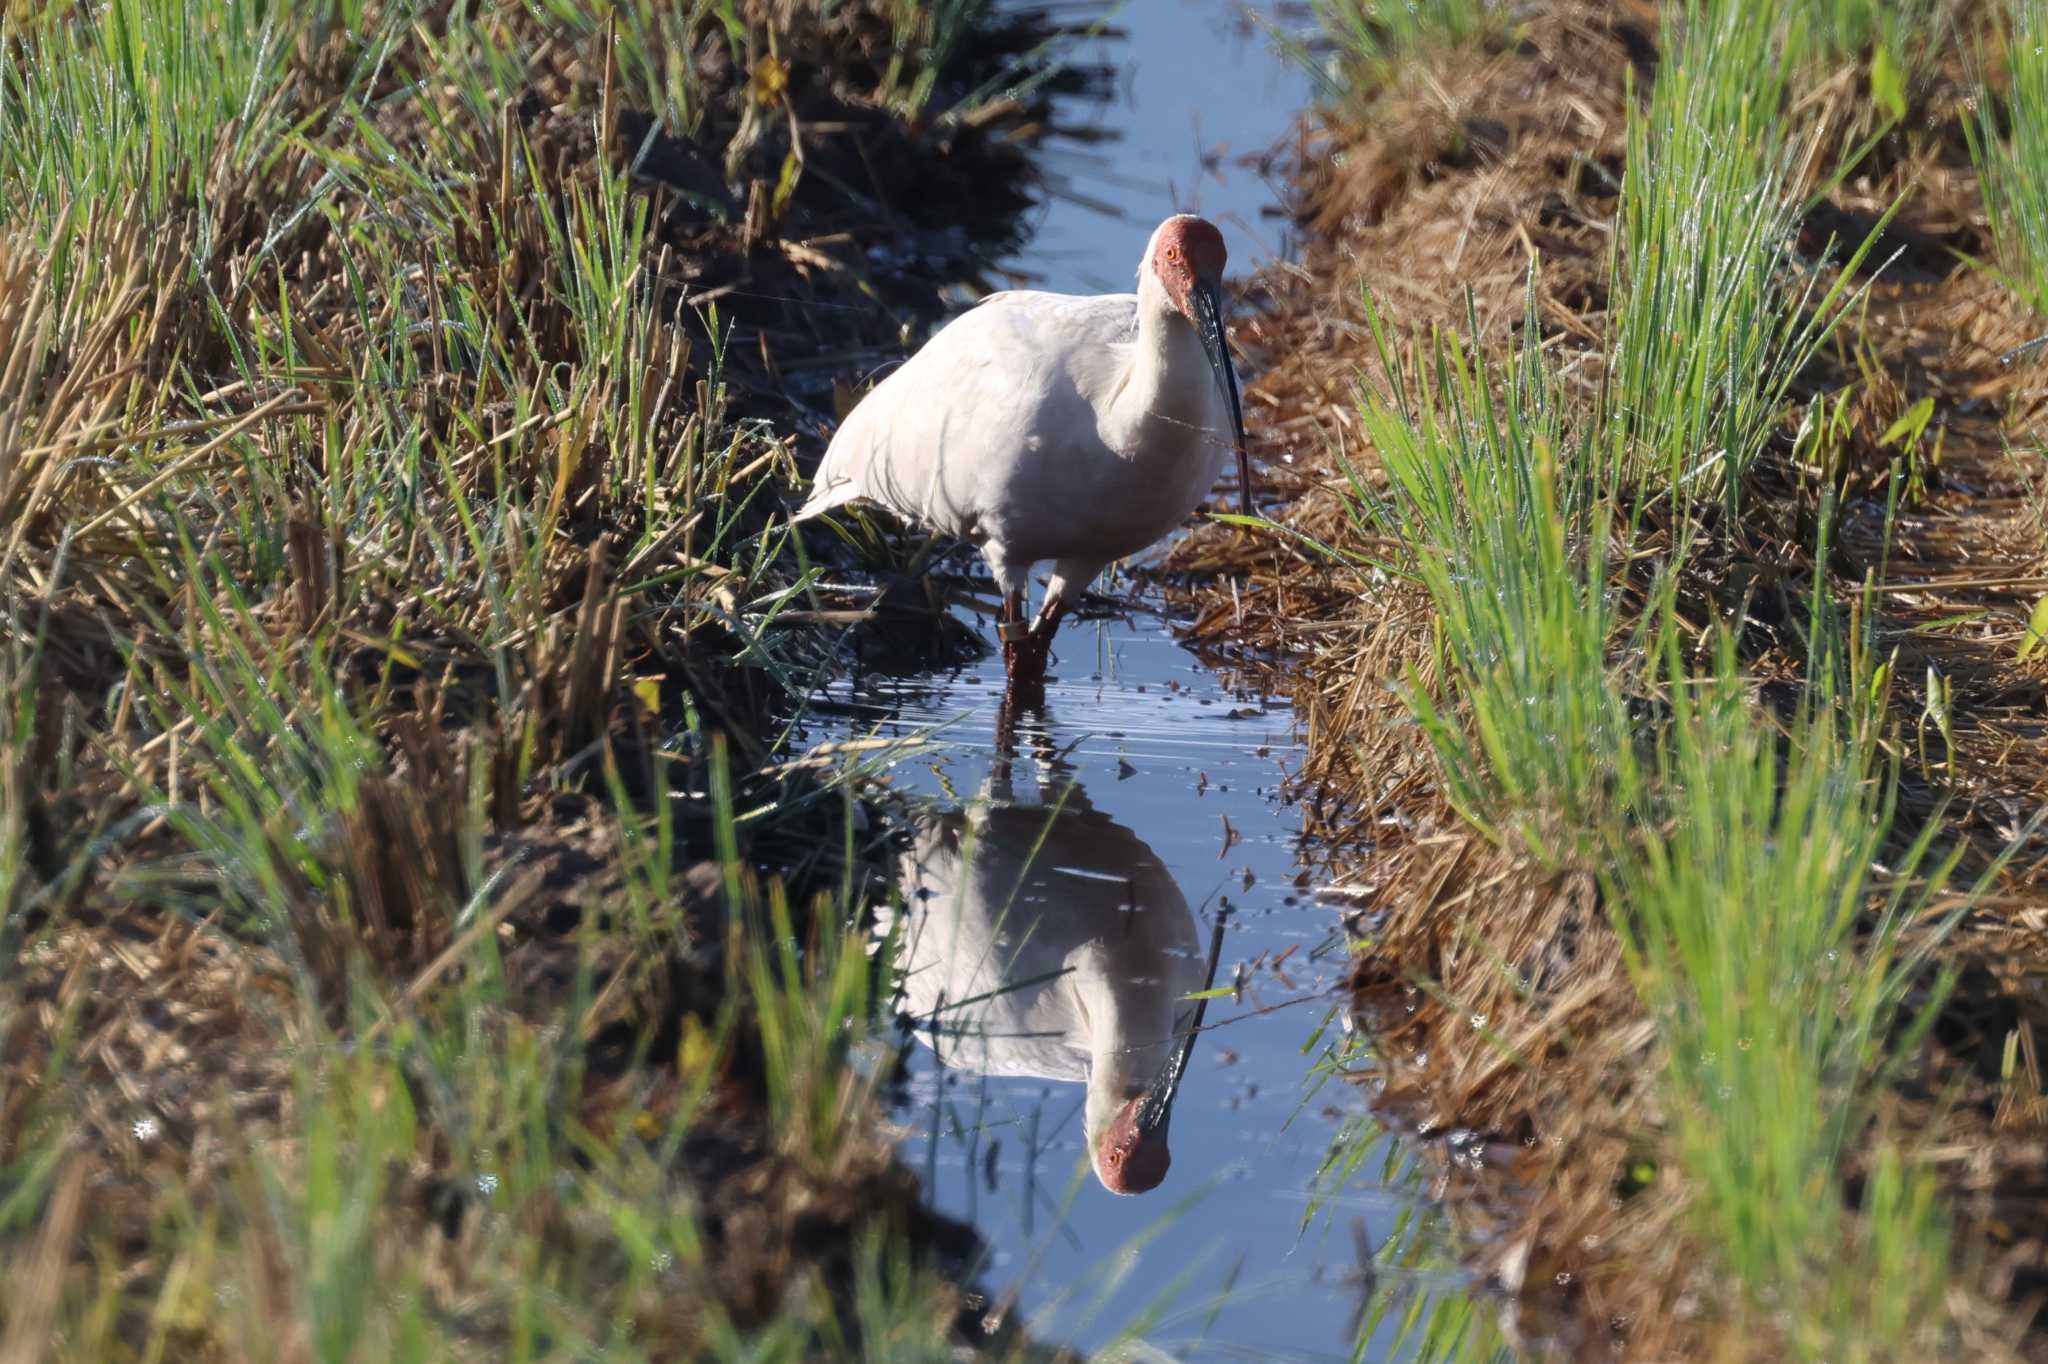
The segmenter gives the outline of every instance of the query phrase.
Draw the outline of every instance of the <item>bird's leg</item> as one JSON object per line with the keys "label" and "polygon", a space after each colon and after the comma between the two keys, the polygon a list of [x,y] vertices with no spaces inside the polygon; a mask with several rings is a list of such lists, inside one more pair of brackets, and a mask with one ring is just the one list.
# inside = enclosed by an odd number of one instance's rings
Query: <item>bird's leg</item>
{"label": "bird's leg", "polygon": [[1056,598],[1047,602],[1037,619],[1016,642],[1014,658],[1005,660],[1009,663],[1009,694],[1020,707],[1030,708],[1043,704],[1045,675],[1051,640],[1066,609],[1064,602]]}
{"label": "bird's leg", "polygon": [[1052,598],[1045,603],[1032,629],[1034,636],[1042,635],[1048,648],[1051,638],[1069,608],[1063,594]]}
{"label": "bird's leg", "polygon": [[1063,596],[1056,595],[1049,599],[1043,606],[1030,631],[1029,648],[1034,657],[1037,670],[1041,675],[1048,661],[1051,641],[1068,609],[1068,605]]}
{"label": "bird's leg", "polygon": [[997,632],[1002,645],[1007,685],[996,716],[996,754],[992,775],[1006,783],[1017,751],[1016,728],[1020,715],[1040,709],[1044,701],[1045,640],[1036,625],[1026,615],[1026,595],[1020,590],[1005,593]]}
{"label": "bird's leg", "polygon": [[1029,630],[1024,617],[1025,604],[1023,591],[1006,593],[998,620],[998,636],[1001,646],[1006,675],[1013,678],[1016,673],[1021,646],[1028,642]]}

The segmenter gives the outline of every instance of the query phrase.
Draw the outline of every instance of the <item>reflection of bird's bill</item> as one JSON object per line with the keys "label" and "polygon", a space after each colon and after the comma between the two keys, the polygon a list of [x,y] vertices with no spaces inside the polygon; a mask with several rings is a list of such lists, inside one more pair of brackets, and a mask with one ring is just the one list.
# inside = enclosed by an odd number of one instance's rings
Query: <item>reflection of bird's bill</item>
{"label": "reflection of bird's bill", "polygon": [[1243,510],[1246,517],[1255,515],[1249,462],[1237,381],[1230,361],[1221,315],[1221,298],[1215,286],[1205,281],[1196,283],[1194,291],[1199,317],[1198,329],[1220,391],[1226,396],[1230,407]]}
{"label": "reflection of bird's bill", "polygon": [[1212,935],[1202,995],[1189,1019],[1184,1036],[1173,1050],[1145,1094],[1137,1115],[1136,1124],[1141,1134],[1148,1138],[1156,1134],[1163,1137],[1170,1122],[1171,1110],[1205,1017],[1210,991],[1214,986],[1230,912],[1226,906],[1218,915]]}
{"label": "reflection of bird's bill", "polygon": [[1141,1136],[1147,1140],[1165,1136],[1170,1121],[1172,1108],[1197,1036],[1192,1026],[1179,1045],[1174,1048],[1158,1074],[1146,1090],[1136,1118],[1136,1125]]}

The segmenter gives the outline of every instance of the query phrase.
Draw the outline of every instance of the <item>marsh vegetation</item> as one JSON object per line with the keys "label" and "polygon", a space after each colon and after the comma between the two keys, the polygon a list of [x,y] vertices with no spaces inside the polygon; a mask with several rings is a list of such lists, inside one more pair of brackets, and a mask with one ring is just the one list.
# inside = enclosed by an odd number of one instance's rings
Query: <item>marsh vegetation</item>
{"label": "marsh vegetation", "polygon": [[[860,386],[1017,247],[1059,98],[1104,80],[1062,56],[1080,14],[941,0],[418,4],[118,0],[7,9],[0,44],[0,1359],[894,1359],[1038,1356],[973,1229],[940,1213],[896,1147],[895,923],[914,921],[886,745],[801,745],[821,683],[854,663],[925,669],[978,651],[945,558],[864,514],[794,533],[783,515]],[[2039,1359],[2048,1145],[2036,1030],[2048,853],[2048,510],[2038,438],[2048,297],[2048,11],[2039,0],[1316,3],[1271,28],[1318,82],[1292,164],[1301,258],[1243,282],[1237,337],[1268,516],[1208,516],[1150,577],[1184,610],[1188,641],[1292,699],[1302,738],[1290,793],[1350,976],[1295,1047],[1309,1088],[1355,1081],[1374,1109],[1338,1118],[1307,1220],[1373,1183],[1427,1182],[1390,1225],[1359,1229],[1355,1354],[1376,1358]],[[1130,830],[1101,820],[1073,861],[1132,859]],[[1152,1315],[1099,1332],[1116,1349],[1150,1338]]]}
{"label": "marsh vegetation", "polygon": [[989,1335],[971,1304],[969,1233],[928,1213],[877,1126],[884,1073],[863,1048],[885,1013],[860,926],[888,862],[856,797],[826,761],[784,751],[777,710],[832,652],[837,632],[780,514],[798,443],[831,419],[835,375],[885,353],[1018,236],[1031,148],[1054,93],[1091,77],[1051,65],[1058,25],[966,4],[375,5],[123,0],[105,7],[13,6],[0,21],[0,900],[0,1313],[10,1360],[918,1356]]}
{"label": "marsh vegetation", "polygon": [[[1323,138],[1303,172],[1310,232],[1302,270],[1269,276],[1249,398],[1268,447],[1306,466],[1265,550],[1188,541],[1179,563],[1248,572],[1259,591],[1197,627],[1208,641],[1279,657],[1307,731],[1316,824],[1338,867],[1375,888],[1376,929],[1356,973],[1381,1108],[1426,1132],[1479,1131],[1520,1149],[1492,1178],[1460,1178],[1452,1204],[1525,1346],[1642,1357],[1863,1359],[2032,1356],[2039,1242],[2013,1219],[2037,1192],[2038,1083],[2026,982],[2041,967],[2023,926],[2041,898],[2041,558],[2038,371],[2019,348],[2040,325],[2031,238],[2037,6],[1672,3],[1651,7],[1420,5],[1384,22],[1373,5],[1333,6]],[[1503,1349],[1450,1303],[1432,1351],[1449,1357]]]}

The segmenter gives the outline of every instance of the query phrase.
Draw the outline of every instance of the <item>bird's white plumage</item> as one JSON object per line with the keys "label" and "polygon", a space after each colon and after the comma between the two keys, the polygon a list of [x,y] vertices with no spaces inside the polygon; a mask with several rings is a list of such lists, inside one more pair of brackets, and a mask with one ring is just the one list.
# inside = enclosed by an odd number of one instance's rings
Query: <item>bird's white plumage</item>
{"label": "bird's white plumage", "polygon": [[1173,530],[1200,504],[1234,446],[1232,416],[1194,325],[1176,310],[1156,277],[1142,270],[1137,294],[1080,297],[1025,290],[994,294],[950,323],[854,407],[832,441],[799,519],[861,498],[880,504],[908,520],[979,545],[1006,593],[1024,591],[1033,564],[1054,562],[1049,599],[1082,588],[1108,563],[1141,550]]}

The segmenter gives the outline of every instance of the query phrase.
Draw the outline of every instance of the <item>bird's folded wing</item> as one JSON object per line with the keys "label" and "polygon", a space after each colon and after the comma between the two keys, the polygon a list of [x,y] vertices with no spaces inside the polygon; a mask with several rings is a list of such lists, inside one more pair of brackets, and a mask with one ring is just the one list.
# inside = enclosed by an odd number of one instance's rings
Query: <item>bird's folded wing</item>
{"label": "bird's folded wing", "polygon": [[1076,297],[1014,290],[994,296],[950,323],[855,406],[835,435],[799,519],[857,499],[867,499],[934,530],[972,539],[1023,458],[1056,436],[1054,414],[1067,413],[1093,424],[1076,392],[1111,347],[1128,339],[1135,327],[1135,296]]}

